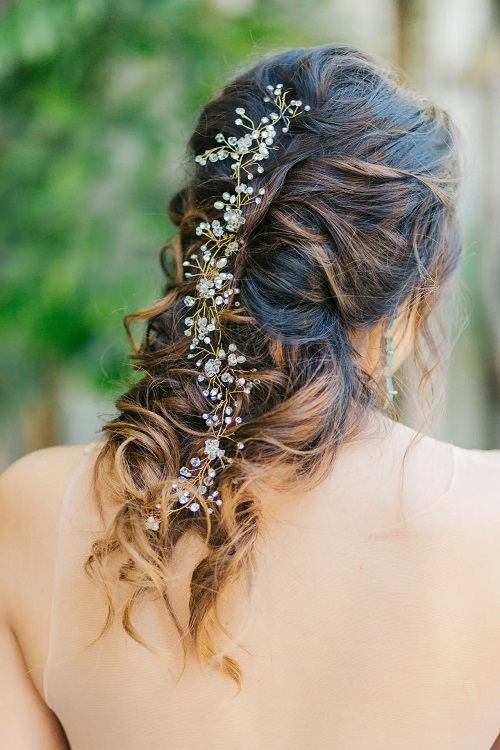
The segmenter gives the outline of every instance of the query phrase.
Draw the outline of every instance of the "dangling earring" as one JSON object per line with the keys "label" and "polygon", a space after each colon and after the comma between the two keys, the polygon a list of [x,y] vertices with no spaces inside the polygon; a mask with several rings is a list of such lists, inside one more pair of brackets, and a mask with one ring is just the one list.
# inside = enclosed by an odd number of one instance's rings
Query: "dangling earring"
{"label": "dangling earring", "polygon": [[394,397],[398,392],[394,388],[392,377],[393,357],[394,352],[393,343],[394,340],[390,332],[398,313],[394,313],[391,317],[384,333],[386,354],[386,369],[385,374],[387,394],[386,400],[382,409],[387,410]]}

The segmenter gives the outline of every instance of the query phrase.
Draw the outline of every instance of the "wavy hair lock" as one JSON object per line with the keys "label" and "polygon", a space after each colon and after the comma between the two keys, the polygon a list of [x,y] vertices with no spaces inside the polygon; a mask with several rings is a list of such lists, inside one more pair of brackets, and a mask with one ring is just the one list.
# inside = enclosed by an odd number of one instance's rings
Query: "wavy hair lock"
{"label": "wavy hair lock", "polygon": [[[461,238],[455,203],[459,166],[455,130],[446,112],[410,91],[381,62],[353,47],[328,43],[317,47],[288,49],[263,56],[239,73],[203,108],[188,145],[193,158],[211,148],[217,132],[239,137],[233,114],[238,105],[257,122],[267,111],[261,92],[279,80],[294,97],[311,105],[293,122],[293,135],[279,138],[279,148],[266,159],[265,196],[247,212],[234,265],[234,284],[240,288],[240,306],[220,310],[221,341],[234,343],[255,376],[251,395],[241,392],[237,408],[245,416],[237,435],[246,448],[221,470],[217,486],[222,503],[218,513],[180,511],[172,482],[207,439],[206,400],[197,384],[197,368],[186,359],[190,341],[185,335],[185,296],[193,293],[195,282],[183,276],[183,262],[200,249],[199,223],[216,219],[215,201],[234,185],[228,159],[197,165],[169,204],[169,214],[179,233],[162,251],[162,266],[169,276],[161,300],[125,319],[133,349],[132,360],[143,377],[116,401],[118,414],[102,428],[106,439],[94,465],[95,498],[111,515],[103,537],[96,540],[86,564],[87,573],[111,590],[109,561],[118,560],[120,578],[130,586],[121,621],[129,635],[147,646],[132,624],[133,609],[144,595],[158,596],[177,626],[186,650],[193,645],[198,660],[212,664],[240,684],[242,674],[236,661],[225,654],[218,662],[214,636],[223,627],[216,612],[220,594],[227,586],[254,571],[254,546],[260,529],[259,487],[311,489],[326,477],[341,446],[356,435],[369,412],[383,404],[385,381],[365,372],[355,339],[388,319],[404,301],[416,321],[413,353],[424,383],[443,354],[428,325],[431,311],[460,262]],[[189,623],[183,631],[169,599],[168,576],[174,549],[188,532],[197,534],[203,545],[203,556],[191,574]],[[134,321],[147,324],[141,342],[136,344],[129,329]],[[144,513],[158,517],[158,529],[144,526]],[[109,614],[103,633],[114,619],[113,598],[109,594]]]}

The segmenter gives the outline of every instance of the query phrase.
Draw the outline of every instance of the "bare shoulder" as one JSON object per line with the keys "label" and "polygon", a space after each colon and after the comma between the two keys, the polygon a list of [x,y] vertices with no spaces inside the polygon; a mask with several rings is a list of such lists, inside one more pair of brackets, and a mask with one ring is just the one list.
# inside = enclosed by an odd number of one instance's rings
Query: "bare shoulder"
{"label": "bare shoulder", "polygon": [[500,640],[497,635],[500,624],[500,450],[490,449],[486,450],[470,449],[454,446],[455,470],[452,483],[446,498],[446,519],[448,531],[446,550],[450,551],[445,565],[457,576],[457,600],[464,601],[464,607],[469,613],[470,630],[475,644],[474,664],[485,664],[485,672],[491,680],[483,683],[491,686],[492,695],[497,696],[500,682]]}
{"label": "bare shoulder", "polygon": [[78,463],[88,448],[86,444],[81,445],[61,446],[48,447],[29,453],[16,460],[0,474],[0,487],[3,491],[5,486],[16,485],[21,491],[31,483],[35,482],[39,483],[39,479],[43,477],[42,485],[55,484],[59,481],[63,481]]}
{"label": "bare shoulder", "polygon": [[[500,624],[500,449],[469,449],[426,435],[420,442],[409,465],[410,481],[416,489],[411,509],[415,510],[415,537],[410,537],[415,549],[419,549],[429,583],[444,595],[440,604],[447,613],[451,627],[447,631],[449,645],[457,642],[458,632],[461,652],[456,660],[465,659],[478,674],[481,669],[485,685],[497,696],[500,682],[500,640],[497,635]],[[439,474],[439,490],[433,500],[430,491],[425,500],[420,500],[418,496],[422,486],[430,489]],[[414,430],[403,426],[410,440],[415,436]]]}
{"label": "bare shoulder", "polygon": [[[467,449],[453,444],[444,444],[450,446],[453,459],[453,470],[451,481],[440,505],[442,513],[439,517],[439,528],[442,532],[448,548],[460,553],[461,560],[468,566],[469,572],[475,571],[474,588],[476,595],[482,590],[489,607],[494,607],[498,623],[500,623],[500,450]],[[489,595],[484,594],[490,586]]]}
{"label": "bare shoulder", "polygon": [[9,590],[9,581],[17,581],[20,573],[28,564],[33,571],[39,569],[53,550],[57,536],[59,514],[64,494],[70,480],[84,456],[87,445],[58,446],[40,450],[27,454],[10,465],[0,476],[0,606],[5,605],[12,594]]}
{"label": "bare shoulder", "polygon": [[13,532],[12,524],[23,520],[23,527],[33,518],[38,522],[57,510],[68,482],[87,450],[87,445],[75,445],[73,446],[57,446],[39,450],[25,455],[14,462],[0,475],[0,513],[1,525],[4,530],[6,523]]}
{"label": "bare shoulder", "polygon": [[500,470],[500,449],[470,449],[454,446],[457,451],[467,460],[479,467],[483,466],[490,467],[494,472]]}
{"label": "bare shoulder", "polygon": [[401,445],[406,446],[415,443],[416,448],[411,454],[410,471],[417,487],[424,488],[427,482],[429,490],[433,487],[438,495],[471,497],[471,492],[476,500],[480,494],[487,499],[497,498],[500,505],[500,449],[468,449],[426,434],[421,434],[400,422],[393,425],[395,435],[400,439]]}
{"label": "bare shoulder", "polygon": [[457,446],[453,446],[455,469],[450,492],[465,508],[469,502],[473,504],[473,508],[477,510],[489,511],[500,518],[500,449],[468,449]]}
{"label": "bare shoulder", "polygon": [[[478,604],[482,596],[488,611],[488,621],[494,621],[496,625],[500,625],[500,450],[492,450],[466,449],[454,445],[455,469],[451,486],[447,495],[447,520],[454,539],[461,545],[464,558],[472,569],[476,569],[478,573],[474,588],[474,597]],[[500,663],[500,642],[495,653],[495,657]]]}
{"label": "bare shoulder", "polygon": [[69,747],[60,724],[43,700],[41,689],[41,672],[39,668],[45,656],[59,515],[66,488],[84,454],[85,446],[59,446],[27,454],[8,467],[0,477],[0,661],[2,665],[0,672],[0,747],[36,747],[45,750],[65,750]]}

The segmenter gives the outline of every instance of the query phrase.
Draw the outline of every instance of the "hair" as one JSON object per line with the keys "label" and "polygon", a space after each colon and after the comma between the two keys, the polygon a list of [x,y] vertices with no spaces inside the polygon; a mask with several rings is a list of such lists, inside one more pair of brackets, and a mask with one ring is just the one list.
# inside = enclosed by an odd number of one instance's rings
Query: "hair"
{"label": "hair", "polygon": [[[250,396],[243,394],[238,407],[246,418],[236,429],[246,448],[220,474],[217,487],[223,501],[219,512],[194,514],[179,505],[171,486],[179,471],[202,447],[208,431],[200,414],[207,408],[196,379],[198,373],[186,358],[190,339],[184,335],[182,299],[194,291],[194,282],[182,275],[182,262],[201,245],[196,224],[213,219],[213,201],[233,185],[228,160],[193,166],[184,186],[171,199],[167,210],[179,233],[161,251],[161,264],[167,280],[161,300],[125,318],[134,368],[143,376],[115,401],[119,414],[101,428],[105,437],[92,477],[98,505],[112,510],[110,520],[85,563],[85,571],[107,589],[109,610],[101,636],[115,618],[108,563],[119,560],[117,576],[130,586],[121,621],[128,635],[149,648],[132,623],[133,608],[146,596],[159,597],[177,627],[186,654],[190,643],[201,665],[206,662],[241,684],[240,665],[227,655],[217,659],[214,637],[222,626],[216,608],[223,589],[255,571],[254,547],[262,520],[259,487],[282,491],[300,486],[305,492],[325,479],[340,448],[358,434],[368,415],[379,408],[385,395],[383,376],[366,373],[354,337],[366,335],[404,305],[407,326],[412,319],[412,354],[420,374],[419,389],[443,358],[443,348],[432,332],[429,316],[460,263],[462,241],[457,209],[460,162],[456,130],[446,111],[407,88],[397,74],[376,58],[348,45],[328,44],[268,53],[239,73],[203,108],[188,145],[192,156],[213,147],[216,132],[235,136],[234,109],[240,105],[255,122],[268,112],[262,98],[268,84],[280,83],[312,108],[293,121],[289,135],[277,136],[279,148],[266,159],[266,192],[260,205],[249,204],[238,240],[242,243],[233,272],[241,288],[239,309],[231,305],[220,314],[223,341],[233,341],[259,376]],[[167,583],[175,547],[189,531],[203,542],[203,555],[191,572],[188,626],[183,631],[171,603]],[[145,513],[161,505],[160,531],[145,528]],[[134,322],[146,323],[139,345],[130,330]]]}

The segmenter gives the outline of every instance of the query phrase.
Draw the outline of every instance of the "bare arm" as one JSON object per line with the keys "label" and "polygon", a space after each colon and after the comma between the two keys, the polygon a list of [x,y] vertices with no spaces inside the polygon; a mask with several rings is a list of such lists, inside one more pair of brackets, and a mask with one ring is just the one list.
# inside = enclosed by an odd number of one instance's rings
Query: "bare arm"
{"label": "bare arm", "polygon": [[42,610],[46,602],[50,602],[56,534],[61,499],[69,478],[81,453],[80,447],[57,447],[29,454],[11,465],[0,477],[0,748],[11,750],[68,750],[69,746],[59,720],[45,702],[31,675],[21,643],[20,627],[30,633],[42,634],[46,626]]}
{"label": "bare arm", "polygon": [[0,627],[0,746],[12,750],[68,750],[69,746],[59,722],[52,711],[44,703],[26,671],[26,666],[16,640],[6,623],[2,620]]}

